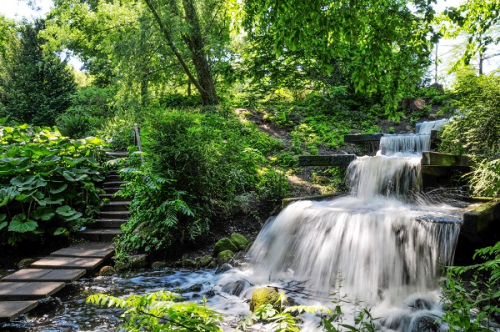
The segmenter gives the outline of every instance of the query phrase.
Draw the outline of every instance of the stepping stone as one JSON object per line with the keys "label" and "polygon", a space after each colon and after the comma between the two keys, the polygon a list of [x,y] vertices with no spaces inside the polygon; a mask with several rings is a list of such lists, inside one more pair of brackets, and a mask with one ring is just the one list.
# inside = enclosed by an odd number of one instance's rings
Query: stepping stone
{"label": "stepping stone", "polygon": [[89,227],[96,228],[115,228],[120,229],[123,224],[127,222],[126,220],[120,219],[99,219],[99,220],[91,225],[89,225]]}
{"label": "stepping stone", "polygon": [[0,302],[0,322],[5,321],[10,321],[15,319],[21,315],[36,307],[39,303],[36,301],[10,301],[6,302]]}
{"label": "stepping stone", "polygon": [[46,298],[52,295],[63,288],[66,284],[63,282],[33,282],[29,283],[17,282],[2,282],[0,285],[0,300],[7,301],[14,301],[33,300]]}
{"label": "stepping stone", "polygon": [[63,257],[68,257],[91,258],[103,258],[103,259],[111,257],[114,252],[114,248],[110,247],[100,248],[82,248],[70,247],[68,248],[64,248],[50,254],[50,256]]}
{"label": "stepping stone", "polygon": [[107,242],[112,241],[114,237],[123,233],[121,229],[115,228],[109,228],[107,229],[88,229],[84,231],[78,233],[80,237],[90,241],[96,241]]}
{"label": "stepping stone", "polygon": [[31,264],[31,267],[36,268],[59,269],[80,269],[93,270],[104,261],[100,258],[90,258],[68,257],[60,257],[48,256],[37,261]]}
{"label": "stepping stone", "polygon": [[64,282],[68,283],[80,278],[86,274],[86,269],[69,269],[65,270],[59,269],[60,270],[46,269],[23,269],[16,272],[1,279],[0,281],[5,282],[37,282],[41,281],[46,282]]}

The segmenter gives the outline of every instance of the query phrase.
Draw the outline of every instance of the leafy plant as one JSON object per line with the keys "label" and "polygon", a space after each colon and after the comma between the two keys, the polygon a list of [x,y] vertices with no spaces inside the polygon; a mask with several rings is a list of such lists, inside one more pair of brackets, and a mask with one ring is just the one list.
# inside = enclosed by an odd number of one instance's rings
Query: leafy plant
{"label": "leafy plant", "polygon": [[43,235],[56,235],[67,234],[93,216],[101,202],[99,195],[101,189],[95,188],[95,182],[102,181],[104,177],[98,160],[102,159],[104,142],[96,138],[90,138],[83,140],[71,140],[62,136],[56,129],[35,127],[22,125],[14,127],[0,126],[0,220],[0,243],[6,242],[13,245],[25,238],[31,238]]}
{"label": "leafy plant", "polygon": [[200,305],[193,302],[182,302],[182,296],[171,292],[162,291],[143,295],[132,295],[123,299],[103,294],[92,295],[87,298],[87,302],[96,305],[120,308],[126,310],[122,316],[125,323],[120,326],[127,331],[182,331],[191,332],[195,331],[206,332],[222,332],[220,325],[222,318],[220,314],[207,306],[205,298]]}

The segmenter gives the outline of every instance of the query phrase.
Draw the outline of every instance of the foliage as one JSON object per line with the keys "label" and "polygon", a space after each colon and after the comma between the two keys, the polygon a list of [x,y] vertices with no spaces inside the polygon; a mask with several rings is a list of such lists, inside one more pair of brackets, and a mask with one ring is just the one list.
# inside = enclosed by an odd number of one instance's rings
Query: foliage
{"label": "foliage", "polygon": [[[130,166],[120,169],[120,176],[128,182],[124,189],[120,191],[121,196],[132,198],[130,207],[131,215],[130,219],[122,228],[125,233],[116,241],[118,253],[127,253],[142,250],[148,252],[168,248],[188,240],[193,240],[207,231],[208,225],[195,218],[192,211],[182,199],[183,192],[175,191],[172,185],[172,180],[168,180],[152,173],[149,168],[137,166]],[[137,156],[132,156],[138,164]]]}
{"label": "foliage", "polygon": [[268,163],[265,156],[277,151],[281,146],[278,141],[261,132],[252,124],[242,122],[231,114],[226,118],[213,113],[203,113],[179,111],[173,111],[152,115],[143,129],[145,135],[144,145],[154,172],[167,179],[172,179],[175,190],[185,192],[184,199],[193,210],[194,214],[202,220],[215,216],[224,217],[231,213],[235,199],[239,195],[254,191],[258,197],[272,201],[280,200],[286,191],[286,183],[282,175],[270,168],[264,168]]}
{"label": "foliage", "polygon": [[500,77],[492,75],[484,75],[480,77],[473,75],[459,76],[455,91],[455,101],[454,105],[457,109],[449,126],[444,129],[441,148],[445,151],[454,153],[467,154],[476,162],[476,169],[471,175],[475,193],[496,196],[500,194],[500,175],[499,171],[500,137]]}
{"label": "foliage", "polygon": [[466,34],[466,47],[458,62],[454,65],[453,70],[469,65],[472,58],[477,54],[479,57],[479,74],[483,75],[483,62],[500,54],[487,54],[488,48],[494,45],[498,45],[500,41],[500,35],[498,31],[500,27],[500,1],[496,0],[468,0],[456,7],[451,7],[446,9],[440,20],[449,24],[442,24],[442,30],[445,36],[449,38],[457,37],[461,34]]}
{"label": "foliage", "polygon": [[98,159],[102,156],[103,142],[95,137],[84,140],[71,140],[61,135],[56,129],[35,127],[23,125],[14,127],[0,126],[0,244],[7,242],[12,245],[26,238],[35,238],[42,235],[54,235],[67,234],[72,228],[76,228],[97,213],[101,200],[99,196],[100,190],[93,184],[104,179]]}
{"label": "foliage", "polygon": [[431,31],[430,23],[434,13],[430,1],[414,1],[413,12],[408,1],[393,0],[333,1],[328,0],[302,1],[294,1],[293,6],[265,0],[246,0],[245,7],[247,16],[246,25],[248,32],[258,41],[263,36],[268,45],[273,44],[277,58],[285,56],[285,50],[304,52],[306,59],[313,59],[317,67],[329,74],[337,71],[336,67],[342,68],[340,72],[348,73],[348,80],[355,90],[371,95],[376,94],[382,98],[388,111],[394,117],[399,116],[395,111],[398,101],[407,93],[412,91],[429,62],[428,58],[430,50],[428,37]]}
{"label": "foliage", "polygon": [[126,310],[122,316],[125,322],[121,327],[127,331],[184,331],[189,332],[198,331],[202,332],[211,331],[223,332],[220,326],[222,320],[222,316],[211,308],[207,307],[205,299],[201,304],[190,302],[181,302],[182,298],[179,294],[163,291],[142,295],[133,295],[129,296],[124,299],[102,294],[91,295],[87,299],[87,303],[103,306],[114,307],[120,308]]}
{"label": "foliage", "polygon": [[60,60],[57,54],[43,51],[45,40],[39,37],[39,33],[44,29],[44,22],[39,20],[32,24],[25,23],[21,26],[19,35],[20,41],[19,47],[6,69],[8,77],[8,85],[2,88],[6,91],[5,106],[5,112],[15,120],[22,123],[27,123],[35,125],[54,125],[57,117],[70,106],[70,96],[75,90],[75,84],[73,76],[65,62]]}
{"label": "foliage", "polygon": [[[493,246],[476,250],[474,258],[482,258],[485,262],[470,266],[462,267],[449,267],[448,269],[441,300],[445,308],[445,314],[442,320],[448,324],[450,331],[494,331],[496,324],[491,320],[500,313],[500,304],[498,300],[500,293],[497,286],[500,279],[500,241]],[[472,274],[471,280],[468,282],[463,281],[461,277],[464,273]]]}

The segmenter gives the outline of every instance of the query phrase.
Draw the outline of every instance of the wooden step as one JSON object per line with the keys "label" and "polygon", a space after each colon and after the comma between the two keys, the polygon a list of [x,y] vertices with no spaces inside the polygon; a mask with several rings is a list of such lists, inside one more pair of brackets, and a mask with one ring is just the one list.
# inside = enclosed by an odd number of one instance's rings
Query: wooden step
{"label": "wooden step", "polygon": [[0,282],[0,300],[5,301],[17,301],[32,300],[41,299],[49,297],[55,293],[60,290],[65,286],[65,282],[30,282],[26,283],[22,282]]}
{"label": "wooden step", "polygon": [[101,219],[117,219],[128,220],[130,216],[130,211],[126,210],[128,211],[101,211],[100,216]]}
{"label": "wooden step", "polygon": [[98,228],[116,228],[120,229],[123,224],[127,222],[127,220],[121,219],[99,219],[94,223],[90,225],[89,224],[89,228],[95,229]]}
{"label": "wooden step", "polygon": [[123,158],[128,156],[128,152],[124,151],[120,151],[118,152],[106,152],[106,154],[108,157],[115,158]]}
{"label": "wooden step", "polygon": [[97,248],[88,247],[86,248],[78,247],[74,247],[64,248],[54,252],[49,256],[60,257],[68,257],[91,258],[99,258],[106,259],[112,256],[114,252],[114,246],[105,246],[107,247]]}
{"label": "wooden step", "polygon": [[103,263],[104,260],[101,258],[91,258],[69,257],[63,257],[47,256],[31,264],[30,267],[35,268],[60,269],[84,269],[89,271],[94,269],[98,266]]}
{"label": "wooden step", "polygon": [[122,187],[105,187],[101,188],[107,193],[105,194],[114,194],[123,189]]}
{"label": "wooden step", "polygon": [[104,205],[101,209],[101,211],[106,211],[104,212],[113,211],[128,211],[131,202],[129,201],[111,201]]}
{"label": "wooden step", "polygon": [[11,321],[15,319],[21,315],[33,309],[38,305],[38,301],[5,301],[7,302],[2,301],[0,304],[0,322]]}
{"label": "wooden step", "polygon": [[121,229],[114,228],[112,228],[107,229],[88,229],[84,231],[82,231],[78,233],[79,237],[89,241],[104,242],[106,242],[113,241],[114,237],[123,233]]}
{"label": "wooden step", "polygon": [[1,279],[0,282],[63,282],[68,283],[78,279],[85,275],[87,271],[84,269],[56,269],[22,269]]}
{"label": "wooden step", "polygon": [[119,181],[107,181],[102,183],[102,186],[105,187],[121,187],[123,185],[129,183],[121,180]]}

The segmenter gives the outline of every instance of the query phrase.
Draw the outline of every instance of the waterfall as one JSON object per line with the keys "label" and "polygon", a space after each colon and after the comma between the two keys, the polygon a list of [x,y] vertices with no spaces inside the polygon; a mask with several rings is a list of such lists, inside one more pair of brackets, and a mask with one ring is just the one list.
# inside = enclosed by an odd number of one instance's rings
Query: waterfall
{"label": "waterfall", "polygon": [[[359,157],[350,164],[347,170],[346,181],[350,189],[350,195],[325,202],[303,201],[289,205],[273,220],[266,225],[257,238],[249,253],[253,263],[255,275],[263,281],[289,279],[297,280],[320,293],[327,294],[342,280],[342,287],[349,295],[373,305],[395,298],[400,299],[416,291],[421,292],[434,288],[440,266],[452,263],[461,222],[429,222],[425,215],[455,216],[459,213],[450,206],[434,204],[420,199],[411,201],[420,189],[420,151],[428,145],[428,131],[437,127],[436,123],[425,123],[419,126],[419,131],[427,134],[416,134],[413,147],[400,149],[407,152],[403,155],[392,150],[385,156],[380,150],[375,157]],[[401,143],[385,145],[409,147],[409,134],[397,138]],[[392,135],[383,137],[390,141],[398,136]]]}

